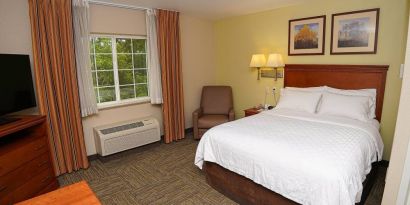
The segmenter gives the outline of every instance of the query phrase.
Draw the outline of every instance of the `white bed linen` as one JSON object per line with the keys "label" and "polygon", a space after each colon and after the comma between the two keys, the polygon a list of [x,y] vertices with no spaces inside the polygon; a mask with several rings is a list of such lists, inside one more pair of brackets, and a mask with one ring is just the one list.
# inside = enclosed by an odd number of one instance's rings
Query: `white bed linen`
{"label": "white bed linen", "polygon": [[205,133],[198,145],[195,160],[196,165],[201,169],[204,161],[214,162],[227,169],[246,177],[263,186],[292,200],[302,204],[327,205],[332,204],[353,204],[360,201],[362,190],[362,183],[371,169],[371,163],[382,157],[383,145],[378,129],[378,123],[373,121],[367,123],[342,117],[324,116],[282,109],[268,111],[217,126]]}

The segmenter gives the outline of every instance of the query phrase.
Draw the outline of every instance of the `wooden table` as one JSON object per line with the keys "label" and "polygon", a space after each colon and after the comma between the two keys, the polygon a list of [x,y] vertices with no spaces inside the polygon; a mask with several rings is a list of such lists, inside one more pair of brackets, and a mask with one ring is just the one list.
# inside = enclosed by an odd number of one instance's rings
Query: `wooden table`
{"label": "wooden table", "polygon": [[17,205],[86,205],[101,205],[100,201],[99,201],[94,193],[85,181],[81,181],[81,182],[67,186],[45,194],[36,197],[16,204]]}

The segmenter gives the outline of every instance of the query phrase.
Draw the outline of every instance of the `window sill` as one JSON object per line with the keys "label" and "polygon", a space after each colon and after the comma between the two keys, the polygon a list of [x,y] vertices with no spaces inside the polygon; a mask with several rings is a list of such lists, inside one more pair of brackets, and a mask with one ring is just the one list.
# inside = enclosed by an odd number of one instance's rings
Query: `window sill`
{"label": "window sill", "polygon": [[97,106],[98,110],[103,110],[108,109],[125,106],[137,104],[149,103],[151,101],[150,97],[145,97],[141,98],[129,100],[126,100],[118,102],[110,102],[99,104]]}

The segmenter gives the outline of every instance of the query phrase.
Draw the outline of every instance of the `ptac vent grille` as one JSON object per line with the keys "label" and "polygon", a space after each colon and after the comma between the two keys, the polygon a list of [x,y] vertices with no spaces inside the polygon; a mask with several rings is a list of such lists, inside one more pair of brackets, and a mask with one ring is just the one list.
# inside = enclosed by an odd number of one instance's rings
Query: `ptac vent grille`
{"label": "ptac vent grille", "polygon": [[138,122],[132,123],[119,126],[114,127],[101,130],[101,134],[102,132],[104,135],[113,133],[125,130],[127,130],[135,128],[144,126],[144,123],[140,121]]}

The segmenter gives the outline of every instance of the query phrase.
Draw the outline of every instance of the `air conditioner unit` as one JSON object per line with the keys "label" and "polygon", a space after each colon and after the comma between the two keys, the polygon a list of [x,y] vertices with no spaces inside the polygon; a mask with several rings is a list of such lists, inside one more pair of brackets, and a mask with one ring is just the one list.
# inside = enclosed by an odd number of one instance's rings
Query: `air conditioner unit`
{"label": "air conditioner unit", "polygon": [[106,156],[109,155],[140,146],[155,142],[160,140],[160,130],[158,121],[154,118],[150,118],[138,119],[121,122],[97,127],[94,128],[94,134],[96,146],[97,153],[102,156]]}

